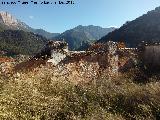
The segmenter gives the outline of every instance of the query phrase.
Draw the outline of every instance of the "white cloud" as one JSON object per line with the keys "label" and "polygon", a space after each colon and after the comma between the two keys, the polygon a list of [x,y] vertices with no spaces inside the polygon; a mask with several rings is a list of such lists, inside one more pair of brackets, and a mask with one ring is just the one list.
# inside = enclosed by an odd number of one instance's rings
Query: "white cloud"
{"label": "white cloud", "polygon": [[34,16],[29,16],[30,19],[34,19]]}
{"label": "white cloud", "polygon": [[113,26],[109,26],[109,29],[111,27],[118,28],[118,26],[111,25]]}

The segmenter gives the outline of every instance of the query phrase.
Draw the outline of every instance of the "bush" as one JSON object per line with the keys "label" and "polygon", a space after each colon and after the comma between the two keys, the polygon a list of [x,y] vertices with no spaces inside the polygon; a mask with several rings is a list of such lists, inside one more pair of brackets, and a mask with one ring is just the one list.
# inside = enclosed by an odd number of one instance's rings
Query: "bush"
{"label": "bush", "polygon": [[3,76],[0,81],[1,88],[0,91],[0,119],[15,120],[19,119],[34,120],[53,120],[51,119],[60,120],[100,120],[98,119],[106,120],[138,119],[160,119],[160,82],[154,81],[149,83],[143,84],[134,83],[131,78],[128,78],[123,76],[110,80],[106,78],[99,78],[95,81],[87,84],[81,85],[80,84],[76,85],[69,81],[74,81],[62,76],[55,76],[55,73],[50,69],[45,69],[41,68],[41,70],[34,72],[19,74],[13,76],[8,78]]}

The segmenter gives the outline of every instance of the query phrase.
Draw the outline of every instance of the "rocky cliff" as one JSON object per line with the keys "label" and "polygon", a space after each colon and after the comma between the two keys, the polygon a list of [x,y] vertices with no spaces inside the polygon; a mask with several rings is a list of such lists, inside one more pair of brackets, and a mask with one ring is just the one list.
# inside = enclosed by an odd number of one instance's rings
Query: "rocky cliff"
{"label": "rocky cliff", "polygon": [[13,17],[12,15],[7,12],[0,12],[0,23],[4,24],[8,26],[17,26],[18,24],[18,20]]}

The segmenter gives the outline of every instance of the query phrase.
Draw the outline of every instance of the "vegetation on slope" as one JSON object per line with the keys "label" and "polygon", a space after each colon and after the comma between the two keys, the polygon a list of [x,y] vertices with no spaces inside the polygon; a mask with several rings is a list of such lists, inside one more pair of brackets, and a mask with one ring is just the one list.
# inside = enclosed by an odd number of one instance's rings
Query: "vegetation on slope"
{"label": "vegetation on slope", "polygon": [[154,10],[150,11],[146,14],[145,14],[138,18],[132,21],[128,22],[118,29],[110,33],[104,37],[103,37],[97,42],[106,42],[110,40],[115,41],[122,41],[126,43],[129,47],[137,47],[137,46],[141,41],[150,42],[160,42],[160,33],[159,35],[160,29],[160,7],[159,7]]}
{"label": "vegetation on slope", "polygon": [[99,39],[103,36],[107,35],[110,32],[116,29],[114,28],[102,28],[98,26],[88,25],[90,26],[84,26],[80,25],[70,30],[68,30],[56,37],[54,38],[56,39],[60,39],[60,40],[64,39],[69,45],[69,49],[72,50],[85,50],[88,45],[94,42]]}
{"label": "vegetation on slope", "polygon": [[0,33],[0,50],[6,51],[11,54],[17,54],[32,55],[36,53],[46,44],[47,40],[47,39],[39,35],[34,34],[34,33],[22,31],[23,30],[5,30],[1,32]]}
{"label": "vegetation on slope", "polygon": [[139,84],[134,82],[132,78],[125,76],[110,80],[105,77],[99,79],[95,82],[84,85],[76,85],[70,82],[68,78],[59,75],[55,76],[52,69],[44,68],[42,67],[38,73],[19,74],[15,74],[11,77],[1,75],[0,80],[0,93],[0,119],[18,119],[41,120],[48,120],[52,119],[59,120],[100,120],[98,119],[107,120],[115,120],[134,119],[138,120],[155,119],[160,119],[160,94],[160,81],[154,81],[144,84]]}

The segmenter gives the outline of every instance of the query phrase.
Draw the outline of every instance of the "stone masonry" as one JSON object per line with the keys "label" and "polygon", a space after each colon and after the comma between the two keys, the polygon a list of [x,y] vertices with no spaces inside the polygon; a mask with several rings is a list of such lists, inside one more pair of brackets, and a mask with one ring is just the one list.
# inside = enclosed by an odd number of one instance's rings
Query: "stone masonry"
{"label": "stone masonry", "polygon": [[[101,44],[100,46],[94,45],[98,47],[93,49],[89,49],[88,51],[78,51],[80,52],[74,51],[68,51],[68,47],[67,43],[63,42],[57,41],[56,42],[50,41],[42,51],[42,52],[35,57],[40,56],[43,58],[47,57],[47,62],[51,62],[52,64],[56,66],[57,65],[70,65],[70,68],[74,69],[74,68],[81,72],[80,74],[84,73],[84,74],[89,76],[89,74],[95,73],[95,75],[99,75],[100,73],[107,74],[108,74],[109,77],[116,76],[118,75],[118,62],[117,47],[117,43],[115,42],[110,41],[106,44]],[[83,70],[78,68],[79,65],[79,68],[83,68]],[[72,68],[71,66],[72,64]],[[68,67],[69,69],[69,66]]]}
{"label": "stone masonry", "polygon": [[27,61],[21,63],[14,68],[17,70],[24,71],[26,68],[29,72],[30,71],[35,68],[42,65],[48,64],[53,66],[53,72],[55,71],[59,71],[58,74],[64,76],[69,79],[77,82],[78,83],[83,82],[81,83],[88,82],[102,75],[108,76],[109,78],[118,76],[118,62],[117,47],[117,43],[110,41],[106,44],[95,44],[90,48],[86,51],[68,51],[68,44],[64,42],[58,41],[49,41],[47,45],[42,49],[40,53],[36,54],[34,57]]}

